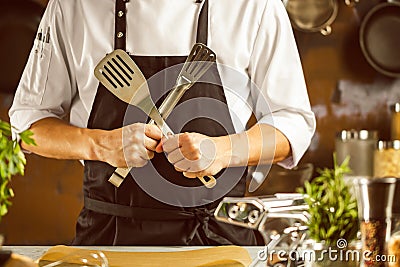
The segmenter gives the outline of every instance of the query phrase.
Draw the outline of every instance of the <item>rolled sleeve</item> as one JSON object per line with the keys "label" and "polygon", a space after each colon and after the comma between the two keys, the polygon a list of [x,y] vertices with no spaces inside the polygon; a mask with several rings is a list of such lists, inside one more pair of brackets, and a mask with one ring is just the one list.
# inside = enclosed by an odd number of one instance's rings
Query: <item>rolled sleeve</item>
{"label": "rolled sleeve", "polygon": [[255,85],[251,91],[251,97],[254,111],[259,123],[265,123],[271,125],[283,133],[287,138],[291,145],[292,155],[278,164],[286,168],[291,168],[297,165],[307,149],[310,143],[315,130],[315,117],[310,105],[305,80],[299,55],[290,22],[285,9],[281,1],[277,0],[268,0],[260,25],[251,59],[249,70]]}
{"label": "rolled sleeve", "polygon": [[14,97],[13,103],[9,111],[10,121],[14,129],[14,134],[29,129],[32,124],[41,119],[49,117],[55,117],[62,118],[68,114],[71,106],[72,99],[76,93],[76,88],[71,82],[73,73],[71,68],[67,63],[68,54],[65,48],[67,44],[66,40],[62,39],[67,35],[62,24],[62,13],[60,12],[57,0],[51,0],[48,5],[42,18],[37,32],[37,36],[42,36],[43,40],[35,39],[27,62],[22,75]]}
{"label": "rolled sleeve", "polygon": [[272,120],[269,116],[260,119],[257,123],[263,123],[268,124],[272,126],[278,130],[283,133],[290,143],[292,152],[291,156],[282,161],[277,164],[281,166],[289,169],[295,167],[301,159],[304,154],[307,150],[314,132],[315,119],[313,113],[306,114],[295,111],[290,111],[287,110],[283,111],[274,112]]}

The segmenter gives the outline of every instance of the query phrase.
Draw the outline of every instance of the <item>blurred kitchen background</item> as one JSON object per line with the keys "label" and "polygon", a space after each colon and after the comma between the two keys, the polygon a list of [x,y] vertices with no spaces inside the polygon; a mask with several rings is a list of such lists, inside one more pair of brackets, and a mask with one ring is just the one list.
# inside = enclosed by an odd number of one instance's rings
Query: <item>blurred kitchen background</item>
{"label": "blurred kitchen background", "polygon": [[[308,179],[314,175],[317,168],[332,167],[332,157],[335,147],[335,134],[344,129],[369,130],[377,130],[380,140],[390,140],[391,114],[390,105],[400,101],[400,79],[393,75],[378,71],[369,64],[360,46],[360,27],[366,14],[374,7],[385,2],[376,0],[361,0],[357,3],[347,3],[343,0],[285,0],[290,15],[303,66],[311,103],[317,119],[317,129],[311,145],[301,162],[303,168],[289,172],[274,166],[267,180],[256,193],[272,193],[289,188],[293,184],[291,178],[299,180]],[[82,205],[82,182],[83,168],[78,161],[48,159],[34,155],[27,155],[26,176],[14,176],[12,184],[15,193],[9,213],[0,221],[0,233],[5,236],[5,243],[9,245],[40,245],[69,244],[74,235],[75,222]],[[0,57],[3,63],[0,67],[0,119],[9,121],[7,113],[13,99],[13,95],[33,41],[41,15],[46,5],[47,0],[1,0],[0,9]],[[308,4],[321,7],[316,10],[307,10]],[[399,30],[400,16],[394,20]],[[394,59],[400,63],[399,52]],[[400,77],[400,69],[397,65],[397,77]],[[388,24],[388,30],[394,26]],[[278,176],[284,179],[273,179]]]}

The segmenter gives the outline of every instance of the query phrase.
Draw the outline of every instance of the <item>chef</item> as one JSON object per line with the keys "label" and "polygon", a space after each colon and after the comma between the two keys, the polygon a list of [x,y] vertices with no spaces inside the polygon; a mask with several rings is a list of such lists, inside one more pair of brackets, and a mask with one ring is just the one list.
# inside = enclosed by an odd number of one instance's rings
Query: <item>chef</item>
{"label": "chef", "polygon": [[[254,233],[246,229],[217,222],[211,214],[223,196],[243,196],[245,192],[246,167],[250,165],[277,163],[287,168],[296,166],[309,145],[315,129],[315,118],[311,110],[298,52],[289,20],[280,0],[78,0],[72,1],[50,0],[43,17],[9,114],[16,133],[30,128],[38,146],[23,145],[26,150],[46,157],[82,160],[85,167],[83,184],[84,192],[84,206],[77,221],[74,245],[256,245]],[[184,62],[195,43],[204,43],[216,53],[218,64],[210,69],[206,75],[211,81],[198,83],[186,92],[176,108],[187,112],[173,112],[167,121],[177,134],[164,139],[158,126],[145,124],[147,118],[141,111],[122,102],[101,85],[92,73],[96,64],[108,53],[118,48],[127,51],[148,80],[152,96],[158,106],[170,88],[166,85],[151,86],[152,77],[170,77],[163,72]],[[119,189],[107,181],[117,167],[134,167]],[[212,189],[205,188],[195,177],[215,174],[218,184]],[[250,127],[245,127],[252,113],[258,122]]]}

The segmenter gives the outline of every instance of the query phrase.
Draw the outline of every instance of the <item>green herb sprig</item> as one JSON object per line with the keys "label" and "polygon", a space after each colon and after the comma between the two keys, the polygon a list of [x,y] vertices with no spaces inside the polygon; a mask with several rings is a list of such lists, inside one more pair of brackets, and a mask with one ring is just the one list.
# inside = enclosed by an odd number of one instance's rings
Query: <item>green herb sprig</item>
{"label": "green herb sprig", "polygon": [[[16,140],[12,139],[11,125],[7,122],[0,120],[0,190],[0,221],[3,216],[7,214],[9,206],[11,205],[11,198],[15,195],[10,185],[11,180],[12,176],[19,174],[24,175],[26,160],[25,156],[21,149],[19,142]],[[32,137],[33,133],[28,130],[19,134],[21,141],[29,145],[36,145],[36,144]]]}
{"label": "green herb sprig", "polygon": [[345,239],[348,243],[356,238],[358,229],[358,217],[357,204],[356,200],[350,191],[349,187],[343,179],[344,175],[352,172],[348,166],[350,158],[346,158],[342,164],[338,166],[334,153],[334,169],[325,168],[318,170],[319,176],[310,181],[312,182],[307,181],[304,188],[299,189],[300,193],[306,194],[305,200],[309,207],[309,212],[311,217],[308,224],[309,230],[309,237],[318,242],[324,242],[328,245],[336,245],[337,239]]}

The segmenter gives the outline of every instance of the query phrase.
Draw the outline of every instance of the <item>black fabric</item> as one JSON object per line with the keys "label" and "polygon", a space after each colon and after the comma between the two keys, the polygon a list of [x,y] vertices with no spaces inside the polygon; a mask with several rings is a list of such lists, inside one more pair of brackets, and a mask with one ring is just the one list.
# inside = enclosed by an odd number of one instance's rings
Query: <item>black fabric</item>
{"label": "black fabric", "polygon": [[[78,219],[74,245],[226,245],[230,244],[245,245],[256,245],[254,233],[250,230],[218,222],[212,214],[221,199],[199,207],[187,208],[170,205],[159,201],[143,191],[137,181],[130,173],[119,188],[114,187],[108,180],[115,168],[103,162],[93,161],[85,161],[84,189],[85,205]],[[206,107],[198,101],[190,105],[190,112],[172,112],[166,121],[174,132],[197,132],[212,136],[219,136],[234,133],[234,129],[230,116],[217,68],[213,66],[205,75],[211,83],[197,83],[185,93],[178,105],[194,99],[202,98],[215,100],[211,107]],[[124,125],[148,120],[145,114],[137,108],[126,104],[117,98],[100,84],[97,92],[88,123],[88,128],[103,129],[108,130],[118,128]],[[149,86],[153,100],[159,105],[173,86],[181,67],[165,70],[170,67],[182,63],[186,60],[186,56],[131,56],[139,67],[148,81]],[[152,180],[145,169],[154,166],[164,179],[181,186],[192,187],[203,186],[197,179],[187,179],[170,164],[163,153],[155,155],[151,163],[142,168],[136,168],[132,171],[146,173],[138,179]],[[206,0],[199,17],[198,32],[207,32],[208,24],[208,5]],[[245,191],[245,172],[242,178],[227,195],[232,196],[243,196]],[[126,25],[125,16],[121,19],[116,13],[116,29],[120,29],[121,25]],[[126,44],[116,41],[114,49],[124,49]],[[206,199],[213,197],[214,189],[207,189]],[[203,116],[205,111],[212,112],[212,120]],[[247,168],[238,168],[241,174]],[[207,38],[201,41],[207,42]]]}
{"label": "black fabric", "polygon": [[197,43],[202,43],[206,45],[207,45],[208,35],[208,0],[204,2],[203,6],[199,15],[198,24],[199,25],[207,25],[207,27],[198,27],[197,35],[196,40]]}
{"label": "black fabric", "polygon": [[10,259],[12,252],[13,251],[4,250],[0,250],[0,267],[4,266],[9,259]]}

